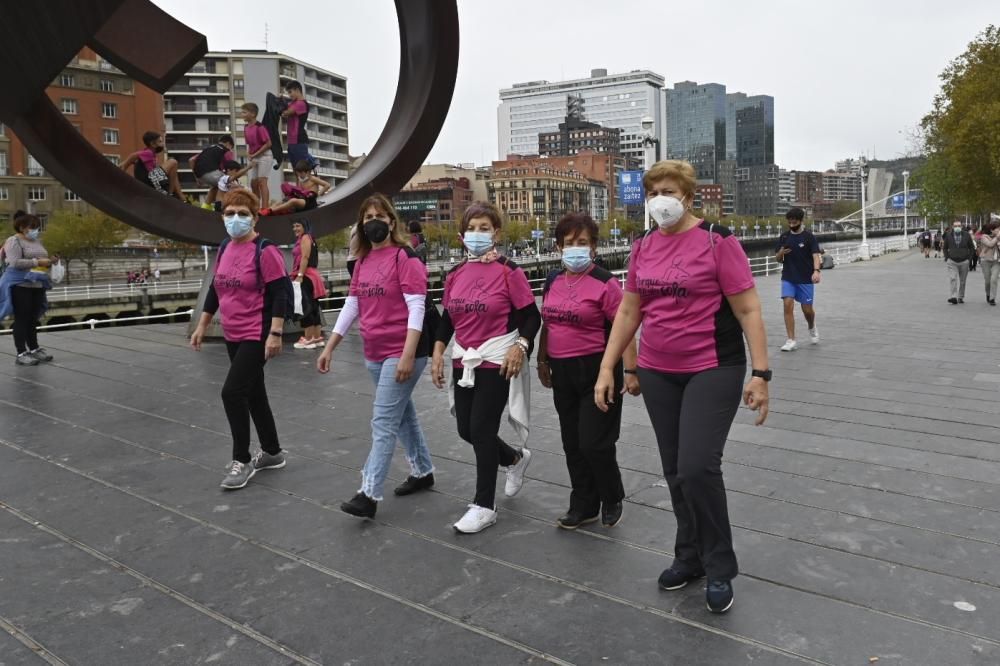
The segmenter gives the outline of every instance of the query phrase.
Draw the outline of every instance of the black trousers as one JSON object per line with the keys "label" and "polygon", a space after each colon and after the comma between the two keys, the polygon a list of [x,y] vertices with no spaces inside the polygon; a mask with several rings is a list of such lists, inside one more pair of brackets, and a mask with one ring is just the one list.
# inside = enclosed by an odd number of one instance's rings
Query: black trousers
{"label": "black trousers", "polygon": [[302,289],[303,308],[305,312],[299,323],[303,328],[313,326],[317,326],[321,324],[320,303],[314,296],[312,281],[304,277],[301,283]]}
{"label": "black trousers", "polygon": [[41,310],[45,295],[45,290],[40,288],[14,286],[10,288],[14,319],[13,326],[13,335],[16,349],[19,354],[28,351],[32,351],[39,348],[37,338],[38,314]]}
{"label": "black trousers", "polygon": [[469,389],[456,385],[463,373],[462,368],[454,368],[455,392],[455,408],[458,432],[462,439],[472,444],[476,457],[477,479],[474,503],[478,506],[495,510],[495,495],[498,466],[510,466],[520,453],[501,439],[498,434],[502,415],[508,401],[509,382],[501,376],[498,368],[475,369],[475,385]]}
{"label": "black trousers", "polygon": [[221,394],[222,400],[233,438],[232,459],[245,463],[250,462],[250,420],[253,420],[262,449],[267,453],[276,454],[281,451],[273,415],[266,395],[264,369],[264,343],[259,341],[227,342],[226,346],[231,363]]}
{"label": "black trousers", "polygon": [[738,574],[738,564],[732,545],[732,537],[721,467],[724,446],[741,397],[745,365],[715,368],[692,374],[669,374],[640,368],[638,372],[646,405],[658,443],[665,478],[669,488],[677,526],[675,546],[675,564],[689,570],[704,570],[709,579],[730,580]]}
{"label": "black trousers", "polygon": [[603,354],[597,354],[561,359],[549,357],[548,361],[551,373],[554,403],[559,417],[561,436],[572,487],[569,510],[582,512],[586,516],[596,515],[601,506],[621,502],[625,495],[620,472],[616,458],[616,443],[619,439],[623,399],[618,395],[623,385],[623,367],[620,361],[615,370],[616,399],[607,412],[600,411],[594,403],[594,389]]}

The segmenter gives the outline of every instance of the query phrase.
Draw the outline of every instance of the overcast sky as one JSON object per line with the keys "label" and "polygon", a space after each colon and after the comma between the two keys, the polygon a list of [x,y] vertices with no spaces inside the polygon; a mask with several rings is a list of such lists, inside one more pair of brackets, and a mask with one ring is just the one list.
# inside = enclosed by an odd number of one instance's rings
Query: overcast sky
{"label": "overcast sky", "polygon": [[[545,79],[551,81],[589,76],[591,68],[607,68],[610,74],[645,68],[664,75],[668,86],[683,80],[724,83],[728,90],[775,96],[775,161],[785,169],[829,169],[837,159],[862,154],[885,160],[901,156],[913,148],[908,138],[938,91],[940,73],[985,26],[1000,19],[998,0],[842,0],[822,3],[787,0],[714,0],[680,3],[644,0],[460,0],[461,52],[458,79],[450,113],[428,162],[488,162],[497,157],[496,114],[499,89],[517,82]],[[399,43],[392,0],[338,0],[303,3],[248,0],[232,3],[185,0],[155,0],[156,4],[208,37],[210,50],[263,48],[267,22],[270,48],[348,77],[350,154],[369,152],[387,119],[398,76]]]}

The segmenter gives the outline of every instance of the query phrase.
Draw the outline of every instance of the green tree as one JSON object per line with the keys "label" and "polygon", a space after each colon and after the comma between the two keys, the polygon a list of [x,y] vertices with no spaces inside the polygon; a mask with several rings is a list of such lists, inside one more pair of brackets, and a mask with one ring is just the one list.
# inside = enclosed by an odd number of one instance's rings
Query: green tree
{"label": "green tree", "polygon": [[337,251],[347,248],[349,241],[349,227],[316,239],[316,244],[318,252],[326,252],[330,254],[331,266],[335,266],[335,256]]}
{"label": "green tree", "polygon": [[185,242],[161,238],[157,240],[157,247],[161,250],[168,250],[177,258],[180,263],[181,271],[181,279],[186,279],[186,262],[190,259],[197,257],[203,256],[203,252],[201,246]]}
{"label": "green tree", "polygon": [[119,245],[127,236],[129,227],[97,210],[81,214],[68,210],[60,210],[53,214],[46,226],[44,241],[46,248],[50,253],[60,255],[66,263],[68,276],[68,267],[71,260],[81,260],[87,265],[88,277],[92,283],[94,266],[100,257],[100,251],[105,248]]}
{"label": "green tree", "polygon": [[847,216],[859,211],[861,207],[860,201],[857,201],[848,199],[836,201],[831,207],[831,216],[836,220]]}
{"label": "green tree", "polygon": [[941,215],[950,215],[960,210],[976,212],[1000,209],[1000,27],[990,25],[971,42],[966,51],[951,62],[940,76],[942,83],[941,91],[935,96],[932,110],[920,121],[928,163],[915,175],[923,188],[928,213]]}
{"label": "green tree", "polygon": [[[529,238],[534,227],[523,221],[507,220],[502,228],[502,232],[503,240],[509,245],[514,245]],[[540,225],[540,229],[545,229],[545,225]]]}

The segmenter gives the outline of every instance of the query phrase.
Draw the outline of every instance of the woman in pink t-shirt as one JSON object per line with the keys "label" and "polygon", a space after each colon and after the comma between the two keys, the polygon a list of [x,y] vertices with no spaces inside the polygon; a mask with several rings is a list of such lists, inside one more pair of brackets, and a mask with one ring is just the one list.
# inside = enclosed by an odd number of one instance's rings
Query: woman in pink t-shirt
{"label": "woman in pink t-shirt", "polygon": [[725,613],[733,603],[732,580],[738,572],[721,469],[722,451],[739,405],[746,368],[744,337],[749,345],[753,375],[742,391],[743,401],[759,413],[756,423],[760,426],[767,417],[769,371],[766,338],[759,300],[746,256],[736,237],[725,227],[700,220],[691,213],[697,177],[690,163],[668,159],[657,163],[643,176],[649,211],[658,226],[633,244],[624,298],[617,314],[595,388],[595,401],[599,409],[607,410],[616,397],[613,369],[642,324],[637,365],[644,399],[654,429],[677,523],[674,563],[658,578],[661,588],[672,590],[707,575],[706,600],[710,612]]}
{"label": "woman in pink t-shirt", "polygon": [[383,485],[388,474],[397,439],[402,443],[411,472],[406,480],[393,491],[397,495],[406,495],[433,486],[434,480],[430,453],[411,396],[418,379],[426,366],[429,340],[423,335],[427,287],[426,268],[406,242],[400,221],[390,201],[378,193],[367,198],[361,206],[357,223],[358,261],[351,280],[350,291],[325,348],[316,364],[320,373],[330,372],[334,352],[353,323],[359,316],[365,363],[375,385],[372,425],[372,446],[362,473],[362,485],[354,497],[340,506],[343,512],[362,518],[374,518],[378,502],[383,500]]}
{"label": "woman in pink t-shirt", "polygon": [[[444,313],[437,333],[432,364],[432,379],[438,388],[443,388],[445,380],[444,352],[453,335],[451,394],[460,437],[473,445],[476,457],[477,479],[475,498],[465,514],[454,526],[458,532],[474,533],[496,523],[495,490],[498,464],[507,468],[506,495],[511,498],[520,490],[531,453],[523,446],[527,438],[527,410],[528,374],[522,372],[540,325],[540,317],[532,291],[522,270],[495,250],[501,227],[501,212],[492,204],[477,201],[464,212],[460,228],[464,231],[462,241],[468,253],[467,259],[451,270],[446,279],[442,303]],[[498,436],[501,416],[509,401],[511,422],[522,441],[522,448],[516,450]]]}
{"label": "woman in pink t-shirt", "polygon": [[322,336],[321,315],[319,299],[326,297],[326,289],[318,269],[318,261],[319,253],[312,235],[310,223],[306,220],[293,220],[292,227],[296,240],[292,253],[293,259],[291,277],[294,282],[300,284],[302,295],[304,313],[299,323],[303,330],[303,335],[293,346],[297,349],[313,349],[324,346],[324,340]]}
{"label": "woman in pink t-shirt", "polygon": [[[538,377],[543,386],[552,388],[555,407],[559,417],[561,436],[572,487],[569,510],[556,523],[564,529],[573,529],[601,518],[603,525],[609,528],[617,525],[622,516],[625,493],[616,457],[616,444],[620,431],[622,401],[618,400],[608,411],[598,410],[593,400],[593,393],[610,329],[622,298],[622,290],[618,280],[608,271],[594,264],[598,235],[598,226],[587,213],[572,213],[563,217],[556,226],[555,237],[564,268],[550,273],[543,290],[542,327],[537,358]],[[633,341],[625,350],[625,370],[620,361],[614,369],[616,393],[624,393],[623,386],[633,395],[639,395],[639,384],[636,375],[636,348]]]}
{"label": "woman in pink t-shirt", "polygon": [[[266,394],[264,368],[267,359],[280,355],[284,318],[288,305],[286,297],[288,281],[283,257],[275,245],[260,237],[255,230],[259,209],[258,198],[246,189],[227,193],[223,199],[223,220],[229,237],[220,248],[214,273],[199,322],[191,337],[191,347],[200,352],[205,331],[218,310],[231,366],[222,389],[222,400],[233,437],[233,460],[221,487],[230,490],[244,487],[257,470],[284,468],[286,459],[279,442],[274,419]],[[250,458],[250,418],[255,424],[262,450]]]}

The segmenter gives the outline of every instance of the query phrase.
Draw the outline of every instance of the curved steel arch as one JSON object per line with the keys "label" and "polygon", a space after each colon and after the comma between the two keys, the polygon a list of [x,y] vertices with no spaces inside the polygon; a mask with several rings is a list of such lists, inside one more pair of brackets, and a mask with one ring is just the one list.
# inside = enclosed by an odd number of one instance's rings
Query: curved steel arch
{"label": "curved steel arch", "polygon": [[[25,94],[0,96],[0,117],[49,172],[89,203],[136,228],[177,240],[210,245],[218,244],[222,232],[217,215],[155,192],[110,163],[66,120],[45,94],[45,89],[83,45],[89,45],[135,79],[162,93],[207,52],[207,40],[145,0],[50,0],[44,3],[10,3],[0,28],[0,88]],[[459,28],[456,0],[395,0],[400,36],[400,68],[397,90],[387,125],[362,166],[334,190],[330,203],[295,217],[308,220],[317,236],[350,226],[363,199],[373,192],[395,194],[420,167],[436,140],[447,115],[454,89],[459,53]],[[257,227],[267,236],[281,243],[293,240],[287,217],[262,218]],[[151,33],[158,39],[151,47],[147,39]]]}

